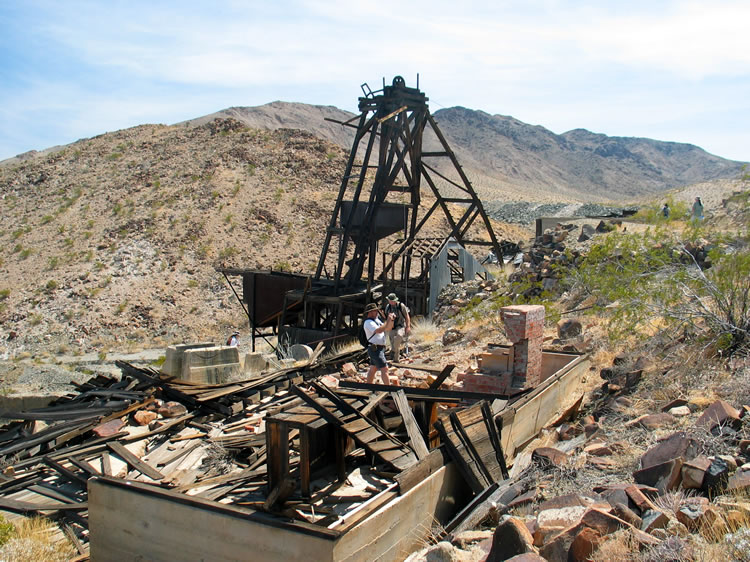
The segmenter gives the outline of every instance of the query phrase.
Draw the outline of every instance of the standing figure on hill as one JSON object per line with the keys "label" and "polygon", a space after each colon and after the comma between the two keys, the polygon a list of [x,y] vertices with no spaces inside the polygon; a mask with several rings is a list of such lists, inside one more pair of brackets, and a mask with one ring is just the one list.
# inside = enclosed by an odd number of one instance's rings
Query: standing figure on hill
{"label": "standing figure on hill", "polygon": [[234,331],[229,337],[227,340],[226,345],[228,346],[237,347],[239,343],[239,335],[240,335],[238,331]]}
{"label": "standing figure on hill", "polygon": [[704,208],[700,197],[696,197],[692,207],[692,218],[697,221],[704,220]]}
{"label": "standing figure on hill", "polygon": [[670,209],[669,204],[665,202],[661,210],[662,214],[665,219],[668,219],[670,215]]}
{"label": "standing figure on hill", "polygon": [[381,378],[384,384],[398,384],[398,380],[391,381],[388,371],[388,366],[385,355],[385,346],[386,340],[385,333],[393,327],[394,318],[393,315],[389,315],[384,323],[380,318],[380,311],[376,303],[370,303],[365,308],[364,312],[366,319],[363,324],[366,339],[368,343],[367,352],[370,365],[367,375],[367,383],[371,385],[374,381],[376,371],[380,371]]}
{"label": "standing figure on hill", "polygon": [[404,303],[400,303],[396,293],[392,293],[387,296],[387,303],[385,307],[385,312],[387,317],[394,316],[393,328],[388,331],[388,334],[393,361],[398,361],[400,357],[401,346],[408,341],[408,335],[410,332],[410,320],[409,309]]}

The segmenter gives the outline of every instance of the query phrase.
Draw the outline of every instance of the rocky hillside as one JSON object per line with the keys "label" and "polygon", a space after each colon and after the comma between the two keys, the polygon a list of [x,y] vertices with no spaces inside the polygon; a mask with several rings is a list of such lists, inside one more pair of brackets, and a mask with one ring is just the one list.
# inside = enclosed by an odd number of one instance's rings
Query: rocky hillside
{"label": "rocky hillside", "polygon": [[[658,194],[663,191],[700,182],[737,177],[742,164],[712,155],[694,145],[641,138],[612,137],[578,129],[558,135],[540,126],[532,126],[511,117],[458,107],[437,110],[433,115],[481,197],[488,201],[516,200],[540,202],[629,202],[636,198]],[[351,147],[354,130],[325,120],[347,121],[356,115],[330,106],[316,106],[297,103],[274,102],[258,107],[233,107],[186,123],[199,125],[217,117],[232,117],[252,127],[272,130],[290,127],[306,130],[347,149]],[[425,147],[434,146],[437,140],[426,138]]]}
{"label": "rocky hillside", "polygon": [[[0,211],[3,217],[0,243],[0,355],[7,358],[41,350],[54,353],[98,351],[136,347],[158,347],[166,343],[222,339],[235,326],[246,330],[247,320],[223,277],[214,269],[220,266],[314,272],[345,166],[347,151],[307,132],[287,129],[255,130],[233,119],[218,119],[196,126],[141,126],[84,140],[46,154],[39,154],[0,166]],[[498,227],[498,237],[517,240],[524,235],[522,229]]]}
{"label": "rocky hillside", "polygon": [[222,262],[232,266],[308,270],[318,259],[310,249],[320,246],[345,159],[344,151],[305,132],[284,130],[268,131],[249,130],[236,121],[224,120],[197,127],[142,126],[81,141],[49,155],[0,168],[0,186],[3,223],[1,234],[0,269],[3,279],[0,317],[8,352],[35,347],[42,339],[51,350],[72,346],[82,350],[101,349],[125,339],[144,344],[161,337],[169,341],[213,337],[242,322],[241,312],[223,278],[213,269]]}

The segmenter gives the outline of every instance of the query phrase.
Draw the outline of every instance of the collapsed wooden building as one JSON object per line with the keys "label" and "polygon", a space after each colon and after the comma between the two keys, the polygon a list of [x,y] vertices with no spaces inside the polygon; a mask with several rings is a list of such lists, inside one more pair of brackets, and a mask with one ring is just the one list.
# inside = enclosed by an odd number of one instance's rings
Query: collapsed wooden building
{"label": "collapsed wooden building", "polygon": [[523,337],[514,346],[494,346],[482,355],[483,370],[465,374],[494,380],[498,390],[490,393],[476,380],[459,390],[442,388],[454,366],[409,365],[430,374],[426,388],[371,385],[336,376],[344,362],[356,360],[357,352],[321,359],[236,382],[205,384],[170,377],[151,369],[120,362],[121,380],[99,376],[78,387],[79,392],[38,410],[1,413],[12,420],[0,437],[4,469],[0,478],[0,507],[8,512],[45,515],[55,520],[83,555],[96,560],[129,559],[171,560],[182,559],[239,560],[255,554],[265,560],[286,560],[312,556],[317,560],[400,559],[416,548],[437,522],[448,533],[480,522],[492,501],[502,505],[523,491],[511,476],[518,452],[545,427],[581,398],[580,379],[589,369],[585,355],[542,351],[537,380],[520,381],[512,366],[524,343]]}
{"label": "collapsed wooden building", "polygon": [[[98,560],[236,560],[241,559],[398,560],[419,545],[437,522],[446,534],[480,523],[491,504],[502,506],[522,490],[513,477],[523,466],[516,455],[545,427],[582,399],[580,381],[589,368],[586,355],[543,351],[544,307],[509,307],[501,311],[511,345],[494,345],[482,354],[481,370],[461,373],[462,381],[445,384],[454,366],[410,363],[409,369],[430,373],[427,383],[410,387],[366,384],[341,374],[343,364],[363,359],[362,351],[322,356],[323,349],[354,336],[366,305],[393,291],[417,314],[429,315],[441,287],[486,273],[466,246],[490,248],[497,256],[503,252],[481,203],[428,110],[426,96],[397,77],[379,93],[363,87],[359,121],[356,135],[315,275],[306,276],[223,268],[219,272],[242,277],[244,305],[254,336],[274,335],[283,343],[310,343],[317,351],[301,363],[226,382],[226,365],[197,365],[168,373],[120,362],[121,378],[96,377],[45,408],[0,413],[9,423],[0,437],[0,509],[15,513],[44,515],[55,520],[83,556]],[[418,235],[435,211],[449,228],[443,238],[422,238]],[[189,357],[230,355],[202,344],[187,344]],[[434,150],[422,151],[424,130],[434,133]],[[433,203],[425,213],[421,208],[423,179]],[[378,244],[391,241],[391,249],[378,255]],[[390,193],[400,196],[400,202],[386,202]]]}

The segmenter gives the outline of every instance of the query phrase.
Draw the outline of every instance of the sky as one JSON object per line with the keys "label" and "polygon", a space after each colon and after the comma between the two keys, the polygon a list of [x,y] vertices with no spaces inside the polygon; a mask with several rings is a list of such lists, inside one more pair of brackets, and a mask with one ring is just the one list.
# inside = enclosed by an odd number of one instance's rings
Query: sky
{"label": "sky", "polygon": [[512,117],[560,133],[579,127],[611,136],[642,137],[693,144],[724,158],[750,162],[750,3],[746,0],[677,1],[445,0],[244,0],[183,1],[155,0],[1,0],[0,5],[0,159],[146,123],[172,124],[234,106],[257,106],[277,100],[335,106],[355,113],[363,82],[375,91],[398,74],[427,93],[431,111],[459,106]]}

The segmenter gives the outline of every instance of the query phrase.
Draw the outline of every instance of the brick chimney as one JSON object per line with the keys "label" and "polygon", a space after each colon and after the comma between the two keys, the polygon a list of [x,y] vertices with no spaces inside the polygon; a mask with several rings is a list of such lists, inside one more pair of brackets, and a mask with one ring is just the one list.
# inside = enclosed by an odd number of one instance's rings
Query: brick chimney
{"label": "brick chimney", "polygon": [[544,305],[515,305],[502,308],[500,312],[505,326],[507,336],[513,345],[512,362],[513,387],[523,389],[536,387],[541,383],[542,373],[542,347],[544,327],[545,311]]}

